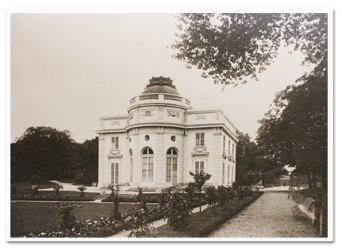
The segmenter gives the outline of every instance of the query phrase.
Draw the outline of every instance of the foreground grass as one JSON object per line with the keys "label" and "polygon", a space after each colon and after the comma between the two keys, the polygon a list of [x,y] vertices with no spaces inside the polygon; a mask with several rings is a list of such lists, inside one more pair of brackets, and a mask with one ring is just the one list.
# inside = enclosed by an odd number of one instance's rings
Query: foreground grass
{"label": "foreground grass", "polygon": [[[37,233],[44,232],[48,230],[57,230],[59,226],[59,219],[56,215],[56,207],[59,202],[11,202],[11,237],[17,237],[27,235],[31,233]],[[113,208],[113,204],[109,203],[84,203],[80,202],[81,206],[80,208],[76,208],[74,213],[76,220],[83,221],[88,219],[95,220],[99,220],[103,216],[109,217]],[[132,204],[120,204],[120,212],[125,213],[131,208]]]}
{"label": "foreground grass", "polygon": [[222,224],[240,212],[249,205],[262,195],[262,193],[254,193],[252,197],[249,197],[242,200],[233,200],[231,205],[222,208],[216,207],[208,208],[201,212],[193,214],[190,224],[188,228],[182,232],[180,231],[172,230],[169,225],[165,225],[158,228],[154,229],[152,233],[149,237],[166,238],[179,238],[204,237],[208,235]]}

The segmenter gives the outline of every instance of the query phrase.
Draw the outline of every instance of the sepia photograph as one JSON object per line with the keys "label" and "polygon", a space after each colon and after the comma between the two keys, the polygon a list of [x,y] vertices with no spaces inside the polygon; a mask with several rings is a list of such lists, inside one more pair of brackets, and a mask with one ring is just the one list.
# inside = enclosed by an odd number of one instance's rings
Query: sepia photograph
{"label": "sepia photograph", "polygon": [[333,95],[333,8],[299,9],[245,9],[213,8],[200,11],[191,9],[137,10],[73,10],[33,9],[7,10],[7,26],[9,82],[9,159],[7,166],[7,241],[193,241],[317,241],[330,242],[334,240],[333,213]]}

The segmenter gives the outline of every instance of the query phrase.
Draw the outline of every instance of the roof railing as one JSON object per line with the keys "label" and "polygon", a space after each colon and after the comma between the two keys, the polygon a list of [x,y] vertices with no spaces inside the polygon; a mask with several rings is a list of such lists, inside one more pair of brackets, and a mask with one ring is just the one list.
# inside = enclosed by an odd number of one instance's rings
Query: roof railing
{"label": "roof railing", "polygon": [[158,94],[151,94],[147,95],[143,95],[139,96],[139,99],[142,100],[154,99],[158,99]]}
{"label": "roof railing", "polygon": [[182,97],[180,97],[178,96],[165,94],[164,97],[164,99],[169,100],[181,101],[180,102],[182,101]]}

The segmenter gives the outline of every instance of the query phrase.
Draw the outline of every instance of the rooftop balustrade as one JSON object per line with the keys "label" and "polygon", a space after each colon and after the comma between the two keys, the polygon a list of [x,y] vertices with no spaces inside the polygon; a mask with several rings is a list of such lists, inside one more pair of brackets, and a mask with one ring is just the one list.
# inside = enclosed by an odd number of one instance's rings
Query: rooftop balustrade
{"label": "rooftop balustrade", "polygon": [[133,103],[145,100],[167,100],[179,102],[183,103],[189,106],[190,106],[190,101],[187,99],[176,95],[168,94],[144,94],[130,99],[130,104],[134,104]]}

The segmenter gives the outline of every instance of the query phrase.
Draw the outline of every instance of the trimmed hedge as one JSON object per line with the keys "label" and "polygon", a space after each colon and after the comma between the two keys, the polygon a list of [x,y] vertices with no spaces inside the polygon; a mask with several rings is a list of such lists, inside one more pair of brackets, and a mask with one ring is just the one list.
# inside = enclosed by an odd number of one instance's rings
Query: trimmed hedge
{"label": "trimmed hedge", "polygon": [[81,197],[81,192],[71,191],[59,191],[59,195],[58,195],[53,191],[39,191],[35,193],[33,190],[21,190],[15,194],[11,194],[11,200],[27,200],[48,201],[93,201],[101,194],[97,193],[93,193],[87,192],[83,194],[83,197]]}
{"label": "trimmed hedge", "polygon": [[[159,193],[148,194],[144,193],[142,195],[142,199],[147,203],[159,203],[161,198],[163,194]],[[137,195],[131,196],[124,196],[119,194],[119,202],[131,202],[133,203],[138,202]],[[102,202],[113,202],[113,200],[112,196],[109,196],[102,200]],[[183,198],[187,198],[189,194],[185,193],[181,193],[179,194],[185,197]],[[194,199],[198,198],[199,196],[199,194],[194,194]],[[205,196],[205,194],[203,193],[201,195],[203,199]],[[199,204],[198,202],[197,204]]]}

